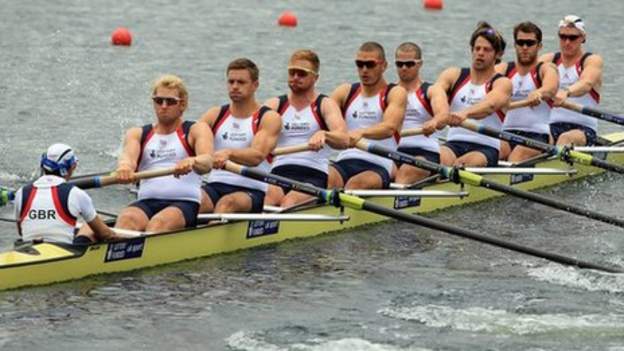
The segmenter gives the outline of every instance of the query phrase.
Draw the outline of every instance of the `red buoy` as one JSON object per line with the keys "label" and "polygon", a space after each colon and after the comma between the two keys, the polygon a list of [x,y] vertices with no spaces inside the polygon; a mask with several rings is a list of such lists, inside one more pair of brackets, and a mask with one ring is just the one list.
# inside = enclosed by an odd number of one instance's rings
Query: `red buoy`
{"label": "red buoy", "polygon": [[298,21],[297,17],[293,12],[289,11],[285,11],[279,16],[278,21],[278,25],[282,26],[295,27],[296,27]]}
{"label": "red buoy", "polygon": [[436,10],[442,10],[443,8],[443,0],[423,0],[423,5],[425,9]]}
{"label": "red buoy", "polygon": [[117,27],[113,32],[111,36],[111,41],[113,45],[117,45],[130,46],[132,42],[132,36],[130,32],[127,28],[121,27]]}

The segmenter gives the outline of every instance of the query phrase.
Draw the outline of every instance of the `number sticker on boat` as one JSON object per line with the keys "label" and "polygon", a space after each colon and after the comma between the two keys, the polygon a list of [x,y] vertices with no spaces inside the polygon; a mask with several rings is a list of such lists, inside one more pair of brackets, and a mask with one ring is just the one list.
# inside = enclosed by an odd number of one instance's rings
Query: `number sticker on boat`
{"label": "number sticker on boat", "polygon": [[526,182],[531,181],[534,179],[534,174],[530,173],[520,173],[516,174],[512,174],[510,177],[510,185],[513,185]]}
{"label": "number sticker on boat", "polygon": [[396,196],[394,199],[394,209],[401,209],[411,207],[416,207],[420,206],[421,201],[421,197],[419,196],[409,196],[404,195],[400,196]]}
{"label": "number sticker on boat", "polygon": [[145,239],[143,236],[139,238],[135,238],[123,241],[123,242],[112,243],[108,244],[108,246],[105,258],[105,262],[110,262],[141,257],[143,252]]}
{"label": "number sticker on boat", "polygon": [[247,233],[247,239],[251,238],[268,235],[276,234],[279,230],[279,220],[250,220],[249,223]]}

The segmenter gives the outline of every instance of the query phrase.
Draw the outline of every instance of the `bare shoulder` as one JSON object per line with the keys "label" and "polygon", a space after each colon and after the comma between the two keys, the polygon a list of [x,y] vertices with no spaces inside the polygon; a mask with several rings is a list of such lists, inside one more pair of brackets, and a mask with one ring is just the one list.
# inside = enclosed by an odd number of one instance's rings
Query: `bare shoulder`
{"label": "bare shoulder", "polygon": [[336,88],[334,90],[331,94],[331,97],[335,100],[339,102],[345,99],[348,94],[351,88],[351,84],[347,83],[342,83],[344,84],[341,84]]}
{"label": "bare shoulder", "polygon": [[538,61],[543,62],[552,62],[554,58],[555,53],[547,53],[539,57]]}
{"label": "bare shoulder", "polygon": [[210,126],[212,126],[218,115],[220,110],[221,110],[221,106],[214,106],[210,108],[198,119],[198,122],[204,122],[208,124]]}
{"label": "bare shoulder", "polygon": [[390,90],[388,97],[390,102],[397,101],[405,100],[407,96],[407,91],[404,87],[397,85]]}
{"label": "bare shoulder", "polygon": [[603,64],[603,59],[600,55],[596,54],[590,54],[592,55],[588,56],[584,63],[584,66],[587,67],[587,65],[602,66]]}
{"label": "bare shoulder", "polygon": [[495,66],[495,70],[497,73],[504,74],[506,71],[508,67],[508,63],[506,62],[501,62]]}
{"label": "bare shoulder", "polygon": [[274,97],[265,101],[263,104],[264,105],[272,109],[273,110],[277,110],[277,109],[279,105],[279,99],[278,97]]}
{"label": "bare shoulder", "polygon": [[131,127],[133,128],[129,128],[126,132],[126,139],[131,140],[140,140],[142,133],[142,128],[140,127]]}

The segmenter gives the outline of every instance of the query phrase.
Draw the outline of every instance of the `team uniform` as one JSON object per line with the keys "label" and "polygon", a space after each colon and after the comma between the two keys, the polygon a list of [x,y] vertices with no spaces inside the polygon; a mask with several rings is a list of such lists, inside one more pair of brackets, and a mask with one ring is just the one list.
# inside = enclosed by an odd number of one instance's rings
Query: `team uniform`
{"label": "team uniform", "polygon": [[[420,128],[426,122],[432,118],[434,114],[431,106],[431,102],[427,93],[431,84],[424,81],[417,90],[409,93],[407,99],[407,105],[402,129]],[[440,148],[437,140],[439,136],[439,132],[437,131],[428,137],[423,135],[417,135],[405,137],[401,137],[398,147],[398,151],[409,154],[413,156],[421,156],[432,162],[440,163]]]}
{"label": "team uniform", "polygon": [[[555,142],[561,134],[573,129],[579,129],[583,131],[587,141],[587,145],[592,145],[596,143],[597,119],[563,108],[553,108],[550,117],[550,130]],[[554,56],[552,61],[557,66],[560,79],[560,89],[567,88],[579,80],[585,61],[592,53],[585,53],[576,64],[570,67],[565,67],[562,62],[561,53],[557,52]],[[598,92],[593,89],[586,94],[578,97],[568,97],[567,100],[585,106],[592,108],[596,108],[600,100],[600,96]]]}
{"label": "team uniform", "polygon": [[[532,107],[525,107],[512,110],[507,112],[503,125],[503,130],[524,137],[540,141],[544,143],[549,143],[550,127],[549,128],[550,118],[551,106],[547,101],[542,101],[539,105]],[[518,101],[527,99],[528,95],[542,86],[542,82],[539,73],[541,67],[543,63],[539,63],[526,74],[522,76],[517,71],[515,62],[508,62],[505,74],[512,82],[513,90],[511,98],[512,101]],[[510,141],[510,146],[512,150],[519,144]]]}
{"label": "team uniform", "polygon": [[[366,128],[383,122],[383,114],[387,106],[386,101],[391,90],[396,84],[389,84],[376,95],[369,97],[362,96],[361,93],[362,88],[360,83],[354,83],[351,87],[345,103],[342,109],[348,130],[353,130]],[[352,177],[364,171],[372,171],[376,173],[381,177],[384,189],[388,187],[390,182],[390,174],[392,173],[393,161],[355,148],[351,148],[340,152],[333,166],[340,174],[345,183]],[[381,140],[362,139],[372,144],[377,145],[396,150],[399,136],[395,135]]]}
{"label": "team uniform", "polygon": [[[141,180],[139,185],[138,200],[129,205],[139,208],[150,218],[165,208],[171,206],[180,209],[184,216],[187,227],[195,226],[201,198],[201,176],[192,170],[190,173],[177,177],[173,175]],[[141,147],[137,171],[142,171],[174,167],[179,161],[196,155],[188,143],[189,132],[194,122],[185,121],[171,134],[156,134],[152,124],[142,126]]]}
{"label": "team uniform", "polygon": [[[222,106],[213,126],[212,129],[215,136],[214,146],[216,151],[223,149],[241,149],[250,147],[253,139],[260,125],[263,115],[270,110],[267,106],[263,106],[252,115],[243,118],[231,116],[229,104]],[[251,179],[225,170],[213,169],[209,175],[207,181],[203,184],[203,189],[211,199],[212,203],[216,204],[220,198],[234,192],[244,192],[248,194],[252,201],[252,206],[251,213],[257,213],[262,212],[264,200],[268,185],[266,183]],[[270,169],[268,160],[264,160],[258,167],[266,171]]]}
{"label": "team uniform", "polygon": [[[447,141],[444,145],[453,151],[456,156],[459,157],[473,151],[477,151],[485,155],[487,159],[487,166],[492,167],[498,165],[498,156],[500,148],[500,140],[495,138],[489,137],[461,127],[450,127],[447,137]],[[495,80],[504,76],[497,74],[484,84],[478,85],[473,84],[470,80],[470,68],[462,68],[460,76],[451,88],[449,95],[450,112],[461,111],[482,101],[490,91]],[[499,130],[501,129],[504,115],[501,111],[497,111],[478,121],[481,124]]]}
{"label": "team uniform", "polygon": [[[322,100],[328,97],[320,94],[312,104],[299,111],[289,104],[287,95],[280,96],[277,111],[282,117],[283,126],[276,147],[283,147],[302,144],[307,144],[309,139],[317,132],[323,130],[328,131],[321,109]],[[318,151],[307,151],[277,156],[273,159],[271,173],[314,185],[323,188],[327,188],[329,161],[329,149],[323,148]],[[283,187],[284,195],[291,190]]]}
{"label": "team uniform", "polygon": [[96,217],[96,212],[91,199],[84,191],[70,184],[66,183],[65,179],[54,175],[44,175],[31,184],[20,188],[15,195],[15,217],[21,230],[22,240],[26,241],[37,240],[43,240],[49,242],[72,244],[76,230],[76,220],[80,217],[86,222],[92,222]]}

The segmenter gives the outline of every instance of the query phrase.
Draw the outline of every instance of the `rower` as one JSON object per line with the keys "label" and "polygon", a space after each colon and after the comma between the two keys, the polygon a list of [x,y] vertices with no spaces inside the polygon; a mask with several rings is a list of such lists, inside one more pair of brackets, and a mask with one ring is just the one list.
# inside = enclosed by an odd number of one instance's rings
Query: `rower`
{"label": "rower", "polygon": [[249,179],[222,169],[228,160],[248,166],[257,166],[269,171],[269,165],[267,161],[277,142],[282,125],[281,118],[278,113],[266,106],[262,106],[256,99],[255,94],[259,86],[259,70],[254,62],[246,58],[238,58],[229,63],[226,70],[228,92],[231,103],[210,108],[201,118],[199,123],[211,127],[215,137],[214,169],[203,186],[201,213],[212,212],[221,213],[244,212],[258,213],[262,211],[267,185],[265,183]]}
{"label": "rower", "polygon": [[487,23],[482,22],[473,33],[470,40],[472,56],[472,63],[470,68],[463,68],[451,67],[442,72],[436,84],[442,87],[447,94],[451,112],[448,122],[451,127],[447,136],[447,142],[441,148],[441,161],[443,165],[464,166],[497,166],[500,144],[499,140],[459,127],[467,119],[476,120],[480,123],[493,128],[501,129],[504,115],[502,109],[508,105],[512,89],[510,80],[495,71],[495,63],[503,54],[505,45],[502,36]]}
{"label": "rower", "polygon": [[161,232],[195,226],[201,197],[201,174],[211,171],[212,159],[213,136],[206,124],[183,120],[183,114],[188,105],[188,91],[182,79],[173,75],[164,75],[154,83],[152,91],[152,101],[157,119],[155,123],[129,129],[126,136],[122,153],[119,159],[116,174],[120,183],[130,183],[135,181],[134,172],[175,167],[174,175],[141,180],[139,185],[138,200],[122,210],[117,220],[116,227],[138,231]]}
{"label": "rower", "polygon": [[94,234],[92,235],[95,239],[108,241],[118,239],[116,235],[101,219],[97,214],[90,197],[86,192],[66,182],[72,175],[77,165],[77,159],[70,146],[63,144],[52,144],[41,157],[40,168],[43,175],[33,183],[20,188],[15,195],[15,217],[17,221],[18,233],[23,241],[41,241],[69,244],[75,243],[84,244],[92,243],[90,238],[83,236],[75,236],[77,218],[82,218]]}
{"label": "rower", "polygon": [[[407,99],[407,106],[402,129],[422,128],[423,135],[417,135],[401,137],[398,147],[398,151],[436,163],[440,162],[438,135],[438,130],[445,128],[448,115],[448,104],[446,100],[446,95],[440,87],[421,80],[419,73],[423,63],[421,49],[417,44],[410,42],[404,42],[398,46],[395,52],[395,62],[400,85],[408,92]],[[401,164],[397,172],[395,183],[410,184],[428,176],[431,172],[405,164]]]}
{"label": "rower", "polygon": [[[387,66],[383,47],[378,42],[365,42],[358,50],[355,62],[358,72],[360,82],[350,84],[346,83],[341,85],[332,93],[332,97],[342,109],[349,133],[349,146],[353,147],[361,138],[395,150],[398,142],[398,137],[404,118],[407,94],[404,88],[393,84],[388,84],[383,76]],[[388,188],[393,170],[393,164],[391,160],[353,148],[340,152],[335,162],[330,166],[329,181],[330,187],[343,187],[347,189],[371,189]]]}
{"label": "rower", "polygon": [[[323,146],[327,145],[335,149],[345,149],[348,145],[347,129],[339,107],[334,100],[316,91],[315,85],[319,77],[320,61],[317,54],[310,50],[297,50],[291,56],[288,63],[288,84],[290,91],[288,95],[284,95],[268,100],[265,105],[278,112],[282,118],[283,126],[277,144],[278,148],[303,144],[307,144],[310,151],[299,152],[275,157],[272,163],[271,173],[299,181],[309,183],[322,188],[327,188],[327,183],[329,163],[329,150]],[[270,184],[264,204],[288,207],[312,199],[312,196]]]}
{"label": "rower", "polygon": [[596,143],[597,120],[579,113],[559,107],[566,100],[589,107],[595,107],[599,104],[602,81],[603,60],[601,56],[584,51],[583,45],[586,41],[586,32],[584,23],[582,19],[573,15],[569,15],[560,20],[558,33],[560,45],[560,52],[544,54],[539,60],[545,62],[552,62],[557,66],[559,73],[559,89],[553,100],[554,107],[551,112],[550,119],[550,131],[557,145],[592,145]]}
{"label": "rower", "polygon": [[[511,110],[506,113],[503,129],[508,132],[545,143],[549,143],[550,135],[549,122],[551,108],[549,102],[557,92],[559,81],[558,73],[556,67],[550,62],[538,62],[538,54],[542,46],[542,30],[532,22],[522,22],[514,27],[513,31],[516,54],[516,60],[511,62],[498,64],[496,70],[510,79],[513,87],[511,101],[528,101],[529,106]],[[511,162],[519,162],[538,155],[540,151],[505,141],[501,141],[501,148],[500,159],[507,160]]]}

